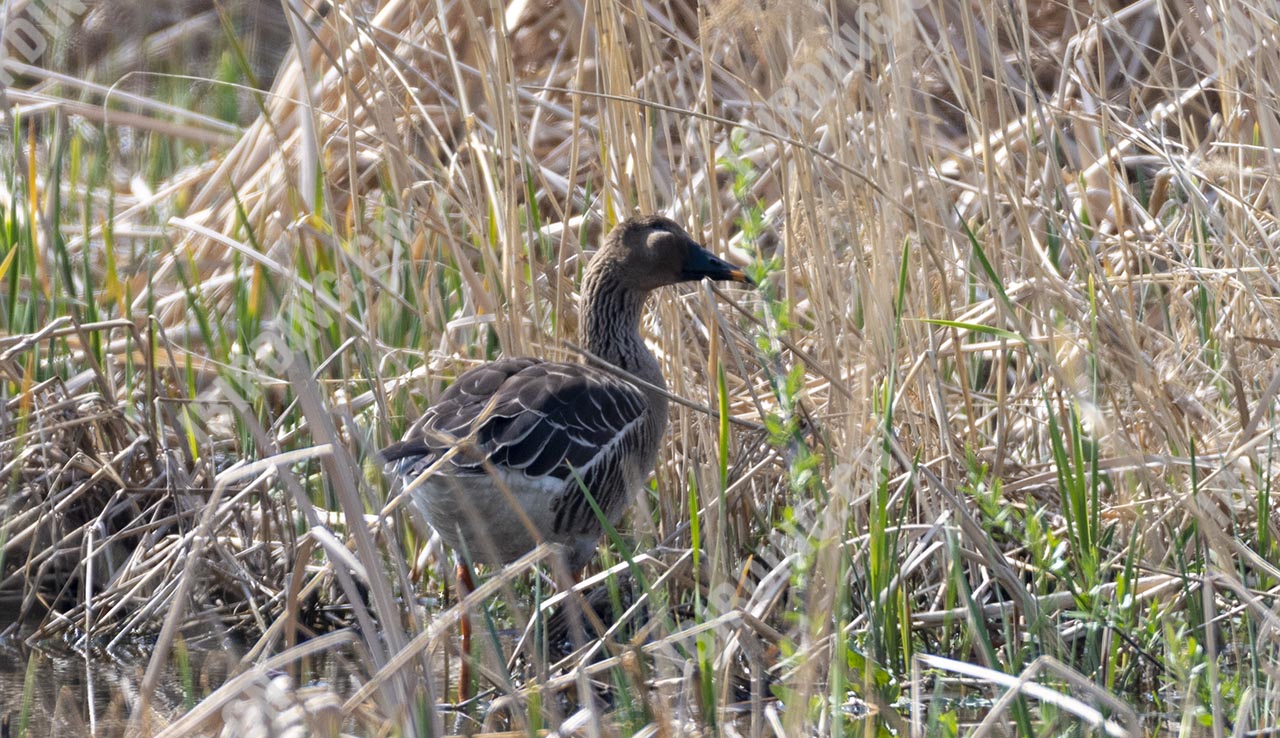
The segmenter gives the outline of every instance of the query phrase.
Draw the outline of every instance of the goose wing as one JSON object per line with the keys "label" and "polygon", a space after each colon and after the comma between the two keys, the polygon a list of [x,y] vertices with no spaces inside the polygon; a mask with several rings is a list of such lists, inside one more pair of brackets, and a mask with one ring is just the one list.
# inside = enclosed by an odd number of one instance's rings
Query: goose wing
{"label": "goose wing", "polygon": [[471,442],[451,458],[444,470],[455,475],[484,474],[486,462],[500,469],[521,472],[531,478],[553,477],[567,481],[574,469],[584,475],[609,454],[634,445],[628,442],[641,432],[649,407],[647,397],[637,387],[609,373],[582,365],[511,357],[469,370],[444,392],[411,431],[407,440],[382,450],[383,459],[408,476],[418,475],[461,441]]}

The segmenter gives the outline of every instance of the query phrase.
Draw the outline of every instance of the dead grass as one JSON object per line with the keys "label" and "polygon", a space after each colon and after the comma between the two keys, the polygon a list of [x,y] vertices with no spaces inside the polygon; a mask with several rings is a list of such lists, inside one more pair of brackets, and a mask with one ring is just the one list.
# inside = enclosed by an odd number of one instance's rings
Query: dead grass
{"label": "dead grass", "polygon": [[[881,728],[974,734],[1123,734],[1207,725],[1216,736],[1275,723],[1274,595],[1280,583],[1272,506],[1277,300],[1277,20],[1248,5],[925,2],[914,8],[814,3],[387,3],[341,3],[292,24],[297,40],[257,118],[229,148],[131,189],[67,175],[48,140],[37,141],[37,167],[7,163],[8,249],[26,249],[8,291],[42,300],[38,321],[4,310],[11,339],[0,355],[8,412],[1,455],[9,485],[5,574],[51,612],[34,638],[157,636],[152,676],[181,635],[225,629],[255,634],[241,673],[172,725],[134,725],[164,735],[222,731],[234,701],[309,703],[262,674],[325,648],[358,664],[335,693],[348,732],[439,735],[454,606],[419,597],[435,587],[410,580],[419,543],[372,460],[456,374],[499,353],[574,356],[576,276],[604,226],[631,213],[664,210],[762,278],[760,292],[693,290],[655,304],[647,325],[672,391],[690,402],[676,408],[655,482],[594,570],[644,575],[628,606],[561,660],[532,658],[512,675],[496,641],[477,666],[485,693],[461,727],[602,734],[835,734]],[[548,586],[523,563],[493,574],[467,602],[519,630],[546,606]],[[137,104],[154,140],[206,141],[217,126]],[[54,243],[32,214],[80,186],[91,206],[50,211],[68,238]],[[60,262],[82,300],[55,300]],[[958,699],[990,699],[972,726]],[[89,303],[106,324],[67,328],[61,314],[86,322]],[[65,88],[48,86],[39,100],[61,106]],[[590,597],[610,586],[605,575],[579,588]],[[319,700],[316,726],[334,717],[332,701]],[[68,131],[47,107],[42,131]]]}

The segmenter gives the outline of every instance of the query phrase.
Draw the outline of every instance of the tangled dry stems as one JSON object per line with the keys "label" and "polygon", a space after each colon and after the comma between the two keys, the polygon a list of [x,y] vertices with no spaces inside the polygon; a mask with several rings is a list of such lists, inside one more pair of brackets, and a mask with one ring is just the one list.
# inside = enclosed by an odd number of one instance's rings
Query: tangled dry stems
{"label": "tangled dry stems", "polygon": [[[598,638],[560,673],[544,664],[537,676],[600,720],[583,679],[610,672],[631,680],[654,722],[676,726],[706,718],[702,679],[683,656],[712,638],[719,709],[743,701],[751,730],[819,729],[800,708],[778,714],[775,687],[822,696],[851,639],[870,653],[895,608],[916,640],[895,655],[957,648],[956,622],[1002,637],[998,623],[1018,623],[1020,636],[1060,655],[1087,639],[1091,623],[1066,612],[1124,590],[1132,610],[1184,613],[1205,581],[1264,621],[1276,573],[1267,560],[1269,463],[1273,382],[1276,110],[1266,92],[1278,65],[1274,21],[1248,8],[1176,9],[1158,4],[1028,3],[1021,16],[1002,4],[933,2],[890,25],[891,39],[876,41],[861,8],[740,2],[633,5],[511,2],[500,18],[466,4],[388,1],[371,14],[345,3],[304,21],[308,43],[282,67],[260,117],[213,164],[182,171],[154,195],[117,209],[115,229],[143,228],[155,207],[172,240],[155,270],[132,277],[130,317],[153,303],[158,326],[193,339],[192,306],[231,316],[242,285],[270,282],[266,326],[308,363],[275,362],[280,344],[246,355],[233,384],[201,379],[199,391],[249,391],[260,432],[232,453],[257,460],[317,448],[300,466],[283,464],[221,497],[200,545],[205,622],[266,633],[251,655],[294,644],[299,593],[348,604],[351,619],[391,629],[367,654],[370,683],[345,705],[400,722],[450,618],[431,611],[424,641],[404,559],[370,569],[404,532],[377,476],[353,473],[370,448],[392,439],[449,378],[492,352],[572,355],[574,280],[604,217],[663,208],[742,260],[771,264],[765,298],[697,293],[653,311],[650,331],[674,393],[744,422],[727,446],[714,413],[677,411],[655,486],[631,521],[655,593],[634,645]],[[6,555],[21,554],[29,594],[71,616],[39,632],[127,633],[158,626],[195,539],[203,492],[217,485],[212,440],[192,459],[181,422],[141,424],[180,383],[124,381],[149,372],[118,350],[81,381],[30,386],[8,404],[39,433],[4,446],[19,489]],[[990,491],[1074,552],[1059,566],[983,503]],[[92,540],[121,546],[104,591],[84,585]],[[1105,474],[1104,495],[1083,518],[1067,492],[1092,471]],[[527,619],[511,571],[496,578],[516,623]],[[489,679],[520,706],[531,694],[490,664]],[[320,468],[337,501],[318,510],[308,494]],[[1221,562],[1188,579],[1185,564],[1200,545]],[[90,228],[70,249],[92,261],[102,231]],[[875,690],[856,690],[892,724],[899,719]],[[12,386],[29,386],[24,365],[0,365]],[[1159,689],[1154,663],[1128,689]],[[1089,447],[1099,449],[1096,465],[1064,469]],[[688,624],[680,620],[687,603],[713,601]],[[1064,456],[1054,444],[1066,435],[1084,440]],[[972,658],[994,669],[993,653],[975,647]],[[187,341],[181,360],[213,349]],[[363,590],[341,577],[362,567]],[[92,525],[120,519],[104,538]],[[695,509],[701,546],[691,553]]]}

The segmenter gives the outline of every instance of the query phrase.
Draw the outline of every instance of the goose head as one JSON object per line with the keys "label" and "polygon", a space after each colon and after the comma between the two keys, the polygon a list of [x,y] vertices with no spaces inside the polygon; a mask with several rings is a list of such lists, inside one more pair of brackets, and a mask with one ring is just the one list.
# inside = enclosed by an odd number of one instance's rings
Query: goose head
{"label": "goose head", "polygon": [[600,264],[592,264],[608,273],[609,277],[624,287],[639,292],[647,292],[664,286],[705,279],[753,284],[742,269],[715,256],[696,241],[677,223],[663,216],[644,216],[623,221],[609,233],[595,258]]}

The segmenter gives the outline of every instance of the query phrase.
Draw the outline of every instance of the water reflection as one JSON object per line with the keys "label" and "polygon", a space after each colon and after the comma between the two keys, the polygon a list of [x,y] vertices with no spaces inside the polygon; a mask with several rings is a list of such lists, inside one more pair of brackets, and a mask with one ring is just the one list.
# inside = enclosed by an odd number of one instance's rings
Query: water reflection
{"label": "water reflection", "polygon": [[[6,718],[11,736],[90,736],[101,737],[123,735],[134,706],[138,703],[138,692],[150,655],[142,649],[113,656],[102,654],[83,656],[54,647],[30,648],[19,637],[0,638],[0,713]],[[167,660],[149,706],[162,725],[171,717],[190,708],[199,699],[220,685],[237,662],[230,652],[189,649],[185,644]]]}

